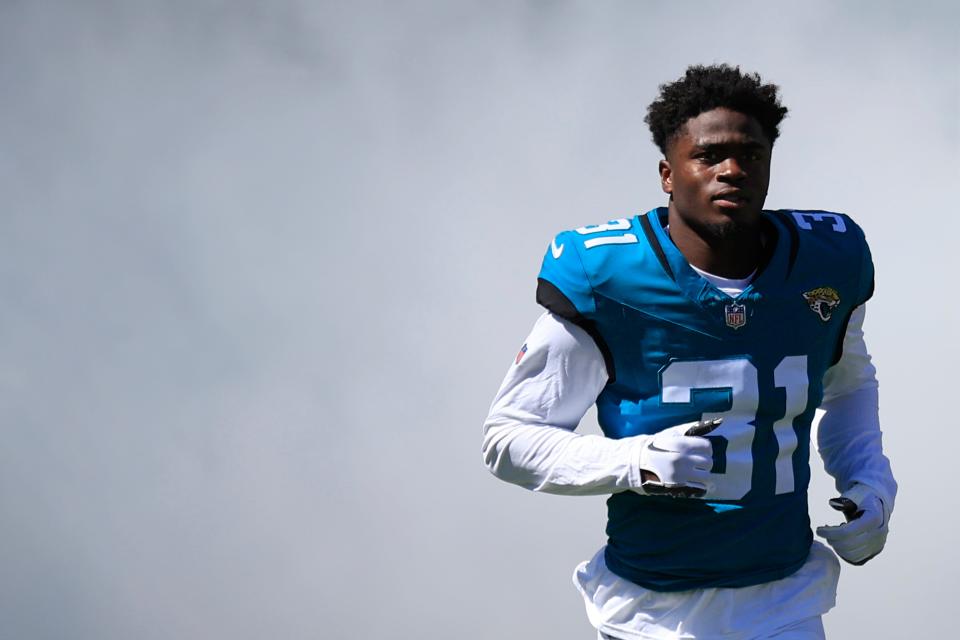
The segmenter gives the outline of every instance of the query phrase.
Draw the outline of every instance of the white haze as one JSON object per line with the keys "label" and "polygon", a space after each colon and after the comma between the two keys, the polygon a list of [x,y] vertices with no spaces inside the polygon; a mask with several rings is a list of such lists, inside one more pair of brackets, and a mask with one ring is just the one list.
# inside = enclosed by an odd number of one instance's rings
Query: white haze
{"label": "white haze", "polygon": [[[354,638],[593,638],[569,574],[603,542],[604,501],[535,495],[493,480],[479,462],[480,424],[504,371],[538,312],[532,294],[540,259],[554,231],[640,212],[664,202],[656,181],[657,154],[641,119],[659,84],[674,79],[691,63],[735,62],[781,85],[790,113],[776,150],[769,207],[827,208],[855,214],[871,240],[879,284],[868,314],[867,336],[880,370],[886,445],[902,488],[887,551],[863,568],[844,567],[838,607],[825,619],[832,638],[943,637],[959,572],[953,489],[960,437],[952,406],[958,308],[950,282],[958,268],[956,196],[960,131],[959,10],[950,2],[663,3],[618,1],[364,2],[137,1],[33,2],[6,0],[0,11],[0,638]],[[820,472],[811,495],[815,523],[837,519],[824,504],[833,491]]]}

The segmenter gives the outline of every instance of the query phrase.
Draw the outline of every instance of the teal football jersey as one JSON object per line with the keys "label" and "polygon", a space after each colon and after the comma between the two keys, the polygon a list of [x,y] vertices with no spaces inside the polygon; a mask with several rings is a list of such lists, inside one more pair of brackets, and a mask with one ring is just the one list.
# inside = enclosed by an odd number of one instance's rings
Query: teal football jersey
{"label": "teal football jersey", "polygon": [[547,251],[538,280],[537,300],[547,309],[580,325],[595,339],[606,361],[610,381],[596,400],[600,425],[607,438],[650,434],[689,421],[722,417],[722,424],[707,437],[713,445],[712,490],[702,500],[640,495],[631,491],[613,494],[608,501],[606,564],[615,573],[647,588],[664,591],[709,587],[741,587],[782,578],[797,570],[807,558],[812,540],[807,504],[811,420],[822,399],[824,373],[839,357],[850,312],[871,297],[874,267],[861,229],[846,215],[820,211],[765,211],[768,257],[750,285],[735,299],[718,290],[693,269],[668,237],[666,208],[641,215],[559,233]]}

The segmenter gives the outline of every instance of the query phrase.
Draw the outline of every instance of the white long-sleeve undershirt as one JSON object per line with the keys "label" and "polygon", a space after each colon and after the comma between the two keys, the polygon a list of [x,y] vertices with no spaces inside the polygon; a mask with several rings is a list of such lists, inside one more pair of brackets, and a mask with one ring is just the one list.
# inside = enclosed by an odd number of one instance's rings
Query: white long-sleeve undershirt
{"label": "white long-sleeve undershirt", "polygon": [[[489,470],[499,478],[535,491],[571,495],[608,494],[640,487],[639,466],[640,448],[646,435],[613,440],[599,435],[574,433],[577,426],[609,380],[603,357],[594,340],[581,328],[548,312],[539,317],[526,341],[526,351],[520,361],[509,369],[484,423],[483,458]],[[855,483],[866,484],[878,494],[890,514],[897,488],[882,447],[878,415],[876,374],[863,338],[864,308],[854,310],[845,335],[841,360],[827,371],[824,380],[823,416],[818,428],[818,446],[827,471],[836,479],[838,490],[846,490]]]}

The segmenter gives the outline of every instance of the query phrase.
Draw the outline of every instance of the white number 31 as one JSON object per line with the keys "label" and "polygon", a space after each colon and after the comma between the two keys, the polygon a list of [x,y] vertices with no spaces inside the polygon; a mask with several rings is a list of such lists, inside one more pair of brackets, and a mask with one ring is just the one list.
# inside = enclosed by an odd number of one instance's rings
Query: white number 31
{"label": "white number 31", "polygon": [[[754,461],[752,452],[759,399],[758,370],[749,360],[740,358],[728,360],[673,361],[661,373],[662,403],[690,403],[693,390],[730,389],[733,404],[730,409],[722,412],[704,413],[701,419],[708,420],[722,417],[724,422],[710,434],[724,437],[727,441],[725,472],[717,475],[714,489],[708,492],[707,497],[722,500],[741,500],[751,489]],[[785,357],[773,371],[774,385],[785,390],[786,404],[784,416],[772,424],[778,447],[778,453],[773,463],[776,482],[776,495],[794,491],[794,475],[792,456],[799,442],[792,421],[807,409],[808,397],[807,355]],[[769,460],[757,463],[771,464]]]}

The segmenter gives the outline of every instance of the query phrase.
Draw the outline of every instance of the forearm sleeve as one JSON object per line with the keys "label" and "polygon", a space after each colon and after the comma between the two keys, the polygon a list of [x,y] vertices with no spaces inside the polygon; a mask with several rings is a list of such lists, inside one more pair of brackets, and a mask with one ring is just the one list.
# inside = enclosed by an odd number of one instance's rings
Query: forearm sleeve
{"label": "forearm sleeve", "polygon": [[858,307],[851,317],[844,340],[842,357],[838,363],[827,372],[824,379],[824,399],[820,407],[824,412],[818,427],[817,444],[827,472],[834,477],[838,491],[846,491],[856,482],[872,488],[880,498],[888,515],[892,511],[897,490],[897,484],[893,476],[889,460],[883,452],[878,410],[878,387],[875,370],[865,344],[863,331],[864,307]]}
{"label": "forearm sleeve", "polygon": [[572,495],[608,494],[640,486],[638,463],[640,438],[610,439],[597,435],[583,435],[573,432],[607,382],[607,371],[601,352],[588,334],[577,326],[547,312],[536,323],[517,362],[508,371],[485,422],[482,451],[485,464],[493,474],[503,480],[535,491]]}

